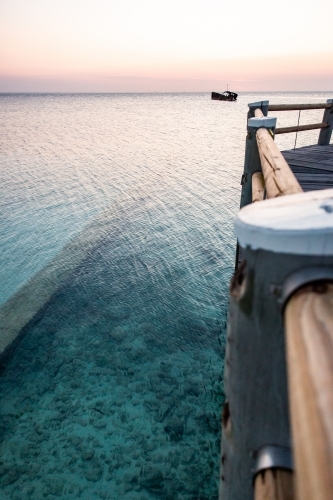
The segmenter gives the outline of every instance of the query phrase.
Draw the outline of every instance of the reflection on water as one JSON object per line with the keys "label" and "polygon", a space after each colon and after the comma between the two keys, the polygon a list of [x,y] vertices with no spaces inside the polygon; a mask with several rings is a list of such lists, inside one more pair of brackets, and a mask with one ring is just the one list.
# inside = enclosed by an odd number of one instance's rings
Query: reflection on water
{"label": "reflection on water", "polygon": [[[13,355],[3,359],[0,386],[0,481],[3,499],[77,498],[88,499],[217,499],[220,413],[223,400],[222,377],[227,301],[227,284],[232,271],[234,247],[232,219],[238,205],[240,175],[242,170],[246,102],[262,99],[257,95],[241,96],[238,103],[210,102],[208,94],[178,95],[106,96],[2,96],[7,131],[0,134],[4,174],[0,202],[2,206],[0,271],[3,277],[2,296],[3,303],[38,270],[42,270],[0,309],[4,329],[20,330],[25,319],[31,319],[21,332],[21,341]],[[75,235],[75,239],[56,257],[56,253]]]}

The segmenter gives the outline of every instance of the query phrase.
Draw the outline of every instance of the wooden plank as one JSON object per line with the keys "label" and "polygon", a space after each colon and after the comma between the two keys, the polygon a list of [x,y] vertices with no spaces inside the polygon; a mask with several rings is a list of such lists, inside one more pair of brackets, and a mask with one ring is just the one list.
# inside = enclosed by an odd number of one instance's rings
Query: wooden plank
{"label": "wooden plank", "polygon": [[304,192],[313,191],[319,191],[325,189],[332,188],[332,185],[321,184],[319,183],[315,184],[311,183],[302,183],[301,186]]}
{"label": "wooden plank", "polygon": [[319,184],[331,186],[333,183],[333,176],[331,176],[323,174],[295,174],[297,179],[301,185],[303,183],[308,183],[312,182],[315,186],[315,184]]}
{"label": "wooden plank", "polygon": [[293,473],[289,471],[281,469],[268,469],[258,474],[255,480],[255,500],[294,500],[294,496]]}
{"label": "wooden plank", "polygon": [[333,284],[328,282],[318,282],[302,288],[294,294],[287,304],[284,315],[286,336],[288,379],[294,454],[297,482],[297,500],[331,500],[333,490],[333,335]]}
{"label": "wooden plank", "polygon": [[271,198],[288,194],[303,192],[296,178],[274,142],[272,137],[267,129],[261,128],[257,130],[256,135],[263,174],[265,182],[267,197]]}
{"label": "wooden plank", "polygon": [[315,151],[328,151],[333,149],[333,144],[321,146],[321,145],[316,144],[314,145],[304,146],[297,148],[297,151],[304,151],[308,150]]}
{"label": "wooden plank", "polygon": [[318,186],[314,187],[311,185],[306,185],[306,184],[302,186],[303,191],[307,193],[308,192],[315,191],[319,191],[327,188],[324,186],[316,185]]}
{"label": "wooden plank", "polygon": [[293,170],[293,167],[307,168],[311,169],[315,171],[322,172],[326,171],[327,172],[332,172],[333,170],[333,166],[325,164],[312,163],[312,162],[307,163],[299,161],[289,159],[288,157],[285,157],[286,160],[292,170]]}
{"label": "wooden plank", "polygon": [[286,160],[290,167],[291,168],[300,168],[307,169],[310,171],[314,171],[319,173],[328,172],[332,172],[333,170],[333,166],[329,164],[323,163],[319,163],[312,162],[306,163],[305,161],[301,161],[293,160],[287,157],[285,157]]}
{"label": "wooden plank", "polygon": [[331,109],[326,109],[323,116],[323,121],[327,122],[330,126],[325,130],[321,130],[318,140],[318,145],[328,145],[330,142],[333,126],[333,99],[331,99],[326,102],[331,105]]}
{"label": "wooden plank", "polygon": [[328,186],[319,184],[313,185],[310,182],[309,184],[305,183],[301,185],[304,192],[314,191],[318,191],[326,189],[331,187],[333,186]]}
{"label": "wooden plank", "polygon": [[313,145],[302,146],[297,148],[297,151],[311,151],[309,150],[318,151],[328,151],[333,149],[333,144],[328,145],[320,146],[317,144],[311,144]]}
{"label": "wooden plank", "polygon": [[300,174],[310,174],[319,175],[323,174],[324,175],[329,175],[327,174],[331,171],[327,171],[318,169],[314,169],[303,167],[295,166],[291,164],[289,164],[290,167],[297,179]]}
{"label": "wooden plank", "polygon": [[333,147],[332,149],[330,145],[328,146],[321,146],[321,150],[309,149],[310,150],[302,149],[297,149],[295,150],[297,154],[304,155],[310,155],[310,156],[329,159],[332,158],[333,152]]}
{"label": "wooden plank", "polygon": [[333,165],[333,155],[320,154],[310,153],[312,152],[306,153],[300,153],[300,154],[295,150],[296,151],[283,152],[284,155],[288,155],[291,159],[292,158],[299,160],[317,162],[321,162]]}
{"label": "wooden plank", "polygon": [[264,198],[265,189],[264,178],[262,172],[255,172],[252,176],[252,203],[259,201],[262,201]]}
{"label": "wooden plank", "polygon": [[307,163],[310,162],[317,163],[321,163],[333,166],[333,157],[326,155],[311,154],[311,153],[307,154],[301,153],[303,154],[297,154],[296,150],[295,152],[283,152],[283,156],[288,156],[288,158],[293,159]]}
{"label": "wooden plank", "polygon": [[279,111],[298,110],[305,110],[322,109],[326,109],[331,107],[331,104],[327,103],[312,103],[310,104],[279,104],[275,105],[273,104],[269,104],[268,109],[270,111]]}
{"label": "wooden plank", "polygon": [[[255,451],[268,444],[273,443],[278,446],[289,447],[290,443],[283,330],[282,318],[275,296],[268,291],[271,283],[276,283],[280,276],[281,260],[272,265],[272,261],[262,263],[261,259],[250,254],[250,248],[243,248],[244,263],[239,266],[232,280],[231,289],[224,378],[226,396],[229,402],[228,412],[224,412],[222,439],[221,489],[220,500],[253,500],[252,478],[256,463]],[[261,304],[271,313],[263,317]],[[257,267],[254,271],[254,261]],[[251,206],[261,205],[256,203]]]}
{"label": "wooden plank", "polygon": [[256,137],[254,133],[248,133],[246,137],[245,151],[244,168],[242,177],[241,182],[242,187],[240,208],[244,206],[252,203],[252,176],[254,172],[261,171],[261,165]]}
{"label": "wooden plank", "polygon": [[283,153],[290,153],[292,152],[298,155],[310,155],[314,157],[326,157],[327,159],[332,158],[333,152],[333,145],[329,144],[331,145],[315,146],[310,146],[299,148],[295,150],[284,150]]}
{"label": "wooden plank", "polygon": [[322,129],[329,128],[329,124],[326,122],[322,122],[314,124],[302,125],[287,127],[276,128],[274,134],[275,132],[275,135],[294,132],[311,130],[318,129]]}
{"label": "wooden plank", "polygon": [[319,168],[313,168],[313,165],[309,166],[310,165],[304,165],[304,163],[296,164],[294,164],[286,158],[287,162],[294,173],[311,173],[326,174],[331,171],[331,169]]}
{"label": "wooden plank", "polygon": [[331,147],[323,146],[322,146],[321,150],[309,149],[303,149],[289,150],[289,152],[295,152],[293,153],[298,154],[301,156],[306,155],[310,155],[310,156],[329,159],[332,158],[333,153],[333,149]]}

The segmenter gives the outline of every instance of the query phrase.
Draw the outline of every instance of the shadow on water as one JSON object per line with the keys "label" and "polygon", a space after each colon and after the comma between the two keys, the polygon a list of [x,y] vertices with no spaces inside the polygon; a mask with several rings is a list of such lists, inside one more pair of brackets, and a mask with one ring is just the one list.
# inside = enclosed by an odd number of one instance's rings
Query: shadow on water
{"label": "shadow on water", "polygon": [[91,243],[61,276],[44,304],[21,331],[20,342],[13,355],[4,360],[0,388],[0,425],[3,438],[0,450],[0,480],[4,499],[68,498],[97,499],[216,499],[218,486],[220,414],[223,398],[222,385],[226,300],[223,293],[230,267],[223,269],[224,256],[219,249],[203,245],[201,234],[186,218],[186,209],[176,229],[157,204],[148,198],[126,200],[96,218],[76,241],[86,243],[88,231]]}

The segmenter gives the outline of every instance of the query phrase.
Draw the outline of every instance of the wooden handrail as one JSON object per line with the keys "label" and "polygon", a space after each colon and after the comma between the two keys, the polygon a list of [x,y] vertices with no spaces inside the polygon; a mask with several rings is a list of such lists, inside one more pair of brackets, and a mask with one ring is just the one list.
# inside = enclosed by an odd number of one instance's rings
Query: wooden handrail
{"label": "wooden handrail", "polygon": [[264,128],[259,128],[256,133],[256,136],[261,163],[265,184],[268,199],[284,195],[299,193],[303,191],[286,161],[277,147],[269,131]]}
{"label": "wooden handrail", "polygon": [[321,123],[305,125],[286,127],[276,128],[274,132],[276,134],[274,135],[281,134],[295,132],[302,131],[318,129],[324,129],[329,127],[329,123],[322,122]]}
{"label": "wooden handrail", "polygon": [[259,201],[261,201],[264,199],[265,187],[264,178],[262,172],[255,172],[252,176],[252,203]]}
{"label": "wooden handrail", "polygon": [[260,118],[264,117],[264,115],[261,109],[260,108],[256,108],[254,111],[254,116]]}
{"label": "wooden handrail", "polygon": [[293,295],[287,304],[284,315],[287,350],[287,362],[289,393],[294,455],[296,470],[296,478],[297,500],[328,500],[332,498],[333,486],[333,434],[332,430],[333,414],[333,283],[322,281],[301,288]]}
{"label": "wooden handrail", "polygon": [[269,469],[257,475],[254,487],[255,491],[254,500],[294,500],[294,493],[293,474],[289,471],[281,469]]}
{"label": "wooden handrail", "polygon": [[272,104],[268,105],[268,110],[271,111],[279,111],[300,110],[322,109],[327,109],[332,108],[332,104],[330,103],[313,103],[309,104],[278,104],[276,105]]}

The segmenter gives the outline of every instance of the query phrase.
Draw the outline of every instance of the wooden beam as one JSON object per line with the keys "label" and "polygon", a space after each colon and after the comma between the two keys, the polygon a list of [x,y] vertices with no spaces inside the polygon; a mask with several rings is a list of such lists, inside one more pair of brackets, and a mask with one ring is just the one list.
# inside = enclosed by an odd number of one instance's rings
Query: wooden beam
{"label": "wooden beam", "polygon": [[309,104],[276,104],[278,105],[271,104],[268,106],[268,110],[271,111],[280,111],[299,110],[303,110],[324,109],[328,109],[332,107],[333,106],[329,103],[313,103]]}
{"label": "wooden beam", "polygon": [[287,350],[287,365],[294,457],[295,463],[297,500],[331,500],[333,490],[333,309],[333,283],[326,281],[319,281],[299,289],[291,298],[287,304],[284,315]]}
{"label": "wooden beam", "polygon": [[327,122],[328,126],[326,129],[321,130],[319,136],[318,141],[318,145],[329,145],[332,133],[333,127],[333,99],[328,99],[327,102],[328,105],[331,105],[331,108],[327,109],[325,109],[323,117],[323,122]]}
{"label": "wooden beam", "polygon": [[267,469],[256,476],[254,488],[255,488],[255,500],[294,500],[293,472],[282,469]]}
{"label": "wooden beam", "polygon": [[254,114],[255,110],[259,108],[262,112],[264,117],[268,115],[268,111],[269,101],[267,100],[264,101],[259,101],[251,103],[248,104],[249,108],[248,117],[248,119],[253,117],[255,116]]}
{"label": "wooden beam", "polygon": [[252,203],[259,201],[261,201],[264,199],[265,187],[264,178],[262,172],[255,172],[252,176]]}
{"label": "wooden beam", "polygon": [[[261,171],[261,164],[259,156],[258,147],[256,138],[255,134],[249,132],[249,129],[246,138],[245,151],[244,168],[242,177],[241,182],[242,188],[240,208],[244,206],[252,203],[252,177],[253,173],[257,171]],[[248,116],[253,113],[252,109],[250,114],[249,110]],[[258,111],[256,108],[254,112]],[[261,109],[258,110],[262,113]]]}
{"label": "wooden beam", "polygon": [[294,132],[310,130],[319,129],[325,129],[329,127],[329,123],[325,122],[315,124],[303,125],[287,127],[276,128],[274,134],[275,132],[275,135],[279,134],[290,133]]}
{"label": "wooden beam", "polygon": [[264,115],[261,109],[260,108],[256,108],[254,112],[254,116],[257,117],[261,118],[265,116]]}
{"label": "wooden beam", "polygon": [[296,178],[274,142],[273,138],[268,130],[264,128],[259,128],[256,133],[258,147],[265,184],[268,199],[284,195],[303,192]]}

